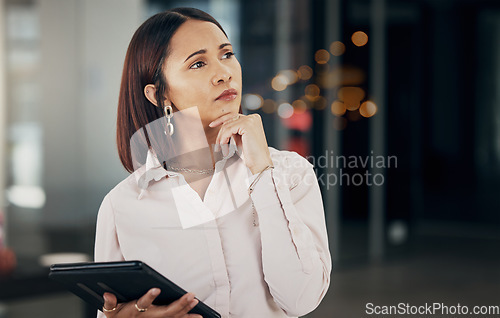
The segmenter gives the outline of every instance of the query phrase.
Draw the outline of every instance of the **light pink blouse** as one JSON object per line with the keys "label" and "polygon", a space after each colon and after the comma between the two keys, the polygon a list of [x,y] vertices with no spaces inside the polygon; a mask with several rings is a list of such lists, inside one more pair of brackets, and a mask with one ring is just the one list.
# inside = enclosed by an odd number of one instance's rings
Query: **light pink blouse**
{"label": "light pink blouse", "polygon": [[[307,160],[295,153],[269,148],[275,168],[265,171],[249,195],[248,187],[259,174],[252,175],[244,163],[244,158],[230,142],[229,154],[216,163],[215,170],[203,200],[186,182],[182,174],[163,169],[153,150],[148,152],[147,163],[113,188],[104,198],[98,213],[95,248],[95,261],[141,260],[220,313],[224,318],[295,317],[304,315],[314,310],[325,296],[330,284],[331,262],[321,195],[313,167]],[[100,311],[97,317],[105,317]]]}

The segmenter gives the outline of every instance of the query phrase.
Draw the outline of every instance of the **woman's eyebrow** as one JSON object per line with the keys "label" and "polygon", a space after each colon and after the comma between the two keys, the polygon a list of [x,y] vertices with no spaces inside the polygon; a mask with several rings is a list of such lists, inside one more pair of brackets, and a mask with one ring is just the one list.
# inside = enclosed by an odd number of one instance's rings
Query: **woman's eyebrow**
{"label": "woman's eyebrow", "polygon": [[232,44],[230,43],[224,43],[220,45],[219,46],[219,50],[225,47],[226,46],[232,46]]}
{"label": "woman's eyebrow", "polygon": [[[208,51],[205,49],[201,49],[191,54],[185,59],[184,63],[192,57],[199,54],[204,54]],[[224,43],[220,45],[219,46],[219,50],[227,46],[232,46],[232,44],[230,43]]]}
{"label": "woman's eyebrow", "polygon": [[184,62],[184,63],[192,57],[199,54],[204,54],[208,51],[206,49],[203,49],[199,50],[189,55]]}

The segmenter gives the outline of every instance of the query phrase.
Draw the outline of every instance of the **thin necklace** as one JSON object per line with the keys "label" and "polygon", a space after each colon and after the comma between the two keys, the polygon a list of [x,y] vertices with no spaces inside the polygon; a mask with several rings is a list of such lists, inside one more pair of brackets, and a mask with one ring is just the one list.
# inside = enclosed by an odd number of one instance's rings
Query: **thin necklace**
{"label": "thin necklace", "polygon": [[169,169],[167,170],[178,171],[193,173],[204,174],[209,174],[213,173],[215,169],[214,168],[208,169],[190,169],[186,168],[169,166],[168,165],[165,167]]}

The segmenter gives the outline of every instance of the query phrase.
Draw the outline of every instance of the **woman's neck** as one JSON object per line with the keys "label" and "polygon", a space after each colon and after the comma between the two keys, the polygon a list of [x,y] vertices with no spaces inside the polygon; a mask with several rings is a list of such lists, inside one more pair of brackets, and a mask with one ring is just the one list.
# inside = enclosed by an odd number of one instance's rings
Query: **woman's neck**
{"label": "woman's neck", "polygon": [[171,166],[175,166],[194,169],[210,169],[214,167],[216,161],[220,159],[220,152],[214,152],[214,145],[220,127],[212,128],[207,126],[202,129],[193,127],[189,127],[189,125],[177,125],[176,130],[172,136],[172,140],[175,148],[175,152],[177,155],[170,163]]}

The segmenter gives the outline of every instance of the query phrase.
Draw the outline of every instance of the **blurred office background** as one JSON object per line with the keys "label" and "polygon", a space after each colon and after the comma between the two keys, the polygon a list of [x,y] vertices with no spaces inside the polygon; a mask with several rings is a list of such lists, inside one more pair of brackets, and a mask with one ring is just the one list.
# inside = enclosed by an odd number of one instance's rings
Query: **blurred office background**
{"label": "blurred office background", "polygon": [[[245,113],[261,113],[270,146],[293,150],[315,161],[322,188],[334,270],[330,289],[321,305],[307,317],[363,317],[368,301],[380,305],[443,303],[447,305],[499,305],[500,269],[500,2],[495,0],[253,0],[208,0],[186,1],[132,0],[0,0],[0,191],[0,222],[3,226],[3,244],[14,252],[18,262],[13,272],[0,275],[0,317],[92,317],[80,300],[47,280],[45,263],[54,262],[53,255],[76,260],[92,259],[96,213],[105,194],[128,175],[118,160],[115,142],[116,108],[122,65],[129,40],[137,27],[152,14],[177,6],[191,6],[205,10],[219,20],[229,36],[243,69]],[[368,158],[368,167],[361,166]]]}

